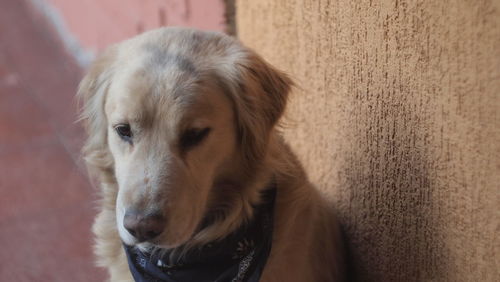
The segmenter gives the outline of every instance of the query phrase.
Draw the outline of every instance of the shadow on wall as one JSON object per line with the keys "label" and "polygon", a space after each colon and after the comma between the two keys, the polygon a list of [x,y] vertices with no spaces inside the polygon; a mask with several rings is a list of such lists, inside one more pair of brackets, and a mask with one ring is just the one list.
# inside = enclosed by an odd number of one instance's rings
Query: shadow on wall
{"label": "shadow on wall", "polygon": [[[440,235],[439,226],[432,214],[438,209],[432,195],[439,189],[433,186],[431,172],[431,160],[428,153],[426,109],[422,108],[417,97],[411,97],[411,90],[396,92],[382,92],[380,97],[363,93],[357,87],[357,95],[353,96],[352,104],[354,121],[351,134],[358,137],[353,139],[350,154],[345,160],[346,189],[351,193],[349,200],[349,223],[344,229],[350,251],[350,259],[349,272],[351,280],[362,281],[426,281],[439,278],[444,272],[442,248],[436,244]],[[369,265],[378,267],[369,269],[362,268]],[[400,87],[406,87],[401,82]]]}

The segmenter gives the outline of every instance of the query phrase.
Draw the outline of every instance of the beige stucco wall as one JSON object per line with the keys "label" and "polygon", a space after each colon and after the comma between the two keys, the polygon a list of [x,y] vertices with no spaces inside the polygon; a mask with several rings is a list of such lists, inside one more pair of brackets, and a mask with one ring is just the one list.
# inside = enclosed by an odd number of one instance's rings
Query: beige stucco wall
{"label": "beige stucco wall", "polygon": [[284,133],[309,172],[311,178],[338,209],[348,239],[356,281],[500,281],[500,271],[500,4],[498,0],[416,1],[386,0],[375,1],[345,0],[240,0],[236,3],[238,36],[272,63],[291,74],[302,89],[295,91],[289,105]]}

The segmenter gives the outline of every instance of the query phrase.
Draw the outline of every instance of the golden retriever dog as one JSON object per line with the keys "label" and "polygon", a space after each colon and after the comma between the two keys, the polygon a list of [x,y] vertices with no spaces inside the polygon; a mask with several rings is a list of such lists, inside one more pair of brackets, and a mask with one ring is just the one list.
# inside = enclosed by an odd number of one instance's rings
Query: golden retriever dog
{"label": "golden retriever dog", "polygon": [[102,188],[102,201],[93,229],[96,236],[95,250],[99,265],[108,268],[111,281],[273,281],[341,281],[343,258],[338,225],[329,207],[308,179],[302,167],[281,137],[277,124],[284,111],[292,81],[234,38],[219,33],[180,28],[163,28],[145,33],[111,47],[96,60],[80,84],[79,95],[83,103],[82,116],[88,136],[83,152],[89,171]]}

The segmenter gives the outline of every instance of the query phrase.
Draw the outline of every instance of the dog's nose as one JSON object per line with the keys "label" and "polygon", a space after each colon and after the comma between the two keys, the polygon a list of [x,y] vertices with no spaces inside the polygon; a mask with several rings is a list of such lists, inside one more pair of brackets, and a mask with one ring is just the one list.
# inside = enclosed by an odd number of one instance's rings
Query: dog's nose
{"label": "dog's nose", "polygon": [[123,221],[124,226],[132,236],[133,236],[140,242],[147,241],[153,239],[162,233],[165,226],[165,221],[163,217],[158,213],[149,214],[145,214],[132,210],[125,212],[124,223]]}

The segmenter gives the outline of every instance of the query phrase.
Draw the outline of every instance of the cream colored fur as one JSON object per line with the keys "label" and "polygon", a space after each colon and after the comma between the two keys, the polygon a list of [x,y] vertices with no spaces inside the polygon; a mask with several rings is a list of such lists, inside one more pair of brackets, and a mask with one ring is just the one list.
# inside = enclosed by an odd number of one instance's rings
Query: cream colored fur
{"label": "cream colored fur", "polygon": [[[83,151],[89,170],[102,186],[101,210],[93,227],[96,238],[95,250],[99,264],[109,270],[111,281],[132,281],[121,242],[145,248],[176,248],[181,250],[222,238],[252,218],[252,204],[258,204],[260,192],[274,178],[277,182],[277,196],[272,250],[262,277],[262,281],[342,281],[342,252],[338,227],[333,215],[317,191],[310,183],[300,164],[281,138],[276,125],[284,110],[291,82],[287,76],[273,68],[252,51],[242,46],[237,40],[221,34],[177,28],[165,28],[146,33],[109,48],[93,65],[81,83],[79,93],[84,105],[82,116],[89,136]],[[167,225],[162,234],[152,242],[138,243],[123,227],[124,211],[130,208],[141,210],[160,209],[165,216]],[[187,150],[182,148],[179,140],[185,131],[192,129],[210,128],[210,132],[201,143]],[[133,134],[133,141],[129,143],[121,139],[113,128],[122,123],[130,124]],[[200,223],[208,218],[211,223],[200,230]]]}

